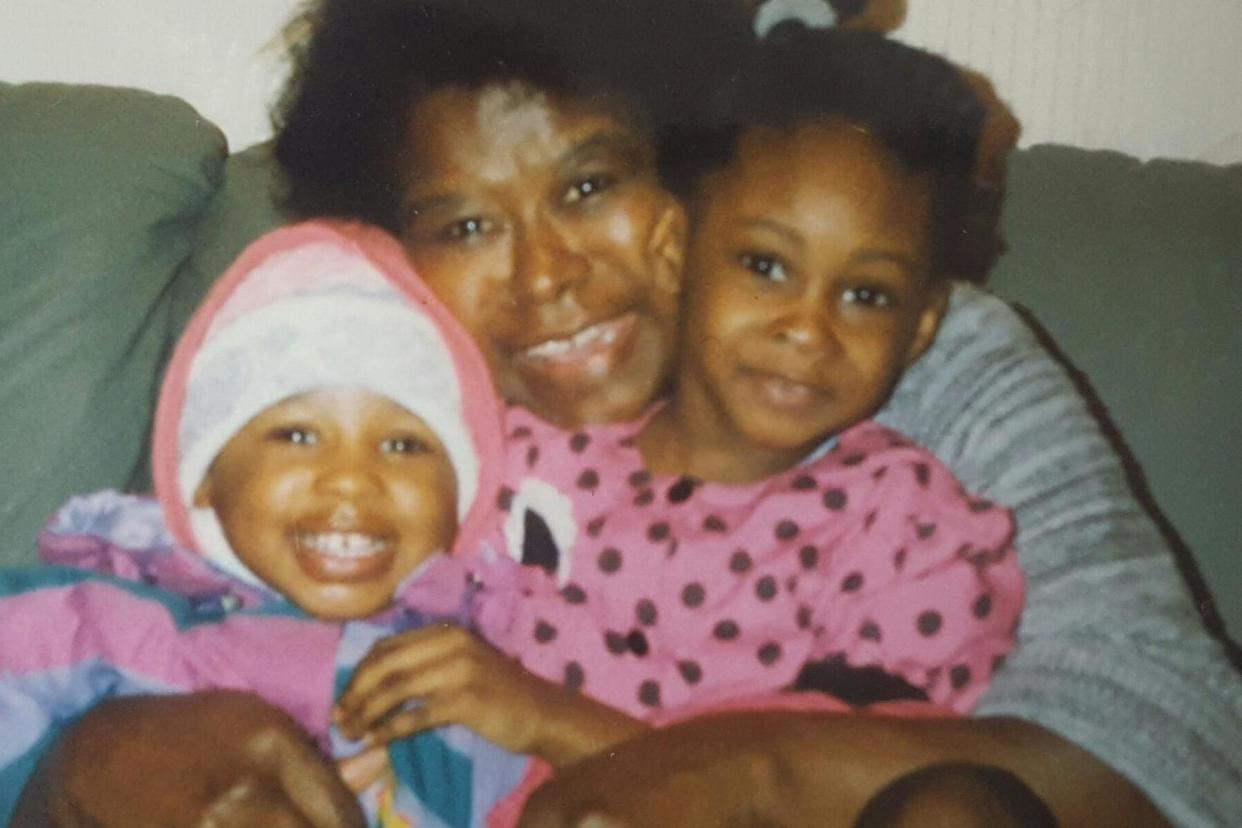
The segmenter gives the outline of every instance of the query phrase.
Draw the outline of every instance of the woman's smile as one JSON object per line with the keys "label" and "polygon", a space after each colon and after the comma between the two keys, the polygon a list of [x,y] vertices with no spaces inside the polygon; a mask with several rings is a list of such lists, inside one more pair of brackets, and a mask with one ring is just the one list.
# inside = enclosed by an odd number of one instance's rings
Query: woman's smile
{"label": "woman's smile", "polygon": [[606,376],[632,352],[638,318],[635,313],[629,312],[608,320],[588,326],[566,337],[549,339],[523,350],[519,355],[521,370],[564,380],[576,376],[597,378]]}

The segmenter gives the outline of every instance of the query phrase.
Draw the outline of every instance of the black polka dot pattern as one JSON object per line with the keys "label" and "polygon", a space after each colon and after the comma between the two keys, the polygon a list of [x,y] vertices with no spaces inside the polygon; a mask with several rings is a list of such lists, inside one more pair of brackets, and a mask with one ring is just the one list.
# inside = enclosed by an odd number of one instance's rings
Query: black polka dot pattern
{"label": "black polka dot pattern", "polygon": [[652,626],[657,622],[658,616],[657,608],[654,602],[649,599],[642,599],[636,604],[635,613],[637,619],[643,626]]}
{"label": "black polka dot pattern", "polygon": [[497,495],[497,508],[504,513],[510,511],[515,493],[513,489],[508,487],[502,487]]}
{"label": "black polka dot pattern", "polygon": [[723,533],[727,531],[727,526],[723,519],[714,515],[710,515],[704,519],[703,528],[706,532]]}
{"label": "black polka dot pattern", "polygon": [[568,688],[576,691],[581,689],[585,682],[585,674],[581,665],[573,661],[571,661],[566,664],[563,674],[563,684]]}
{"label": "black polka dot pattern", "polygon": [[670,527],[668,523],[662,521],[653,524],[647,528],[647,538],[652,542],[660,542],[665,540],[669,537],[670,531]]}
{"label": "black polka dot pattern", "polygon": [[634,504],[637,506],[646,506],[651,504],[655,498],[655,494],[653,490],[649,489],[644,489],[637,494],[634,499]]}
{"label": "black polka dot pattern", "polygon": [[644,657],[649,653],[650,649],[649,641],[644,633],[640,630],[636,630],[631,631],[625,638],[626,643],[628,650],[638,657]]}
{"label": "black polka dot pattern", "polygon": [[939,632],[943,624],[943,620],[941,614],[933,610],[927,610],[919,615],[916,622],[917,629],[920,634],[926,637],[934,636]]}
{"label": "black polka dot pattern", "polygon": [[601,551],[597,561],[600,570],[606,574],[613,574],[620,570],[622,566],[622,555],[620,551],[612,547],[608,547]]}
{"label": "black polka dot pattern", "polygon": [[779,540],[788,541],[796,537],[799,533],[800,529],[797,523],[791,520],[786,519],[779,522],[775,529],[775,535]]}
{"label": "black polka dot pattern", "polygon": [[796,623],[799,629],[805,630],[811,626],[812,618],[812,611],[810,607],[806,605],[800,605],[797,611],[796,618]]}
{"label": "black polka dot pattern", "polygon": [[862,464],[866,459],[867,455],[862,453],[853,453],[844,457],[841,462],[844,466],[851,467]]}
{"label": "black polka dot pattern", "polygon": [[729,620],[723,620],[715,625],[713,632],[714,637],[723,641],[730,641],[738,637],[740,630],[739,626],[735,621]]}
{"label": "black polka dot pattern", "polygon": [[559,631],[547,621],[541,620],[537,622],[534,631],[534,637],[537,642],[541,644],[546,644],[555,640]]}
{"label": "black polka dot pattern", "polygon": [[914,463],[913,470],[918,485],[926,489],[930,482],[930,469],[928,465],[924,463]]}
{"label": "black polka dot pattern", "polygon": [[791,484],[791,488],[796,491],[809,491],[817,488],[817,482],[814,477],[807,475],[800,475],[793,480]]}
{"label": "black polka dot pattern", "polygon": [[840,511],[846,507],[848,500],[847,494],[842,489],[830,489],[825,491],[822,497],[823,505],[828,509],[834,511]]}
{"label": "black polka dot pattern", "polygon": [[916,533],[919,539],[925,540],[931,537],[935,532],[937,527],[935,523],[920,523],[916,525]]}
{"label": "black polka dot pattern", "polygon": [[819,561],[819,550],[814,546],[808,545],[802,547],[799,551],[799,558],[802,568],[809,571],[815,569]]}
{"label": "black polka dot pattern", "polygon": [[873,621],[866,621],[859,627],[858,634],[860,639],[876,642],[882,641],[882,632],[880,626]]}
{"label": "black polka dot pattern", "polygon": [[894,568],[899,571],[904,568],[907,559],[908,553],[907,549],[901,548],[894,553],[893,562]]}
{"label": "black polka dot pattern", "polygon": [[757,581],[755,587],[755,593],[759,600],[766,602],[772,600],[776,595],[778,591],[778,587],[775,578],[771,576],[764,576]]}
{"label": "black polka dot pattern", "polygon": [[851,572],[842,580],[840,588],[841,592],[851,593],[858,592],[863,587],[864,581],[864,576],[859,572]]}
{"label": "black polka dot pattern", "polygon": [[781,659],[782,649],[779,643],[775,642],[768,642],[759,649],[757,656],[760,663],[765,666],[771,666]]}
{"label": "black polka dot pattern", "polygon": [[561,591],[562,598],[568,603],[573,605],[577,605],[585,603],[587,599],[587,594],[581,587],[576,584],[571,583],[566,585]]}
{"label": "black polka dot pattern", "polygon": [[988,617],[992,611],[993,603],[992,596],[988,593],[984,593],[979,596],[972,605],[972,613],[976,619],[982,620]]}
{"label": "black polka dot pattern", "polygon": [[697,662],[687,660],[685,661],[680,661],[677,666],[680,673],[683,678],[688,685],[694,685],[702,681],[703,672],[701,667]]}
{"label": "black polka dot pattern", "polygon": [[749,554],[744,550],[737,550],[731,556],[729,562],[729,567],[730,571],[736,574],[743,574],[747,572],[752,568],[753,562]]}
{"label": "black polka dot pattern", "polygon": [[658,683],[652,680],[647,680],[640,685],[638,696],[639,702],[643,705],[650,708],[659,707],[661,703],[661,696],[660,687]]}
{"label": "black polka dot pattern", "polygon": [[585,469],[578,477],[576,483],[577,487],[585,491],[593,492],[599,487],[600,479],[598,472],[593,469]]}
{"label": "black polka dot pattern", "polygon": [[531,437],[532,433],[530,428],[526,426],[519,426],[511,432],[510,438],[517,440],[526,439]]}
{"label": "black polka dot pattern", "polygon": [[684,502],[691,497],[697,484],[694,478],[687,476],[683,476],[674,483],[668,490],[666,496],[668,501],[675,504]]}
{"label": "black polka dot pattern", "polygon": [[694,609],[700,607],[704,603],[706,595],[705,589],[702,584],[695,582],[686,585],[681,592],[681,599],[683,604],[688,608]]}
{"label": "black polka dot pattern", "polygon": [[532,469],[537,463],[540,455],[540,451],[538,447],[532,445],[528,450],[526,456],[526,465]]}
{"label": "black polka dot pattern", "polygon": [[651,481],[651,477],[650,473],[644,470],[640,470],[630,474],[627,479],[630,486],[634,488],[645,488]]}
{"label": "black polka dot pattern", "polygon": [[589,435],[580,432],[573,435],[569,441],[569,445],[572,452],[576,454],[581,454],[589,445],[591,441]]}
{"label": "black polka dot pattern", "polygon": [[600,516],[593,519],[587,524],[586,529],[587,535],[592,538],[598,537],[601,533],[606,523],[606,516]]}
{"label": "black polka dot pattern", "polygon": [[625,635],[614,631],[607,631],[605,634],[605,647],[610,654],[617,655],[621,655],[629,652],[629,646]]}
{"label": "black polka dot pattern", "polygon": [[970,682],[972,674],[970,668],[966,665],[956,665],[949,671],[950,683],[951,687],[955,690],[960,690]]}

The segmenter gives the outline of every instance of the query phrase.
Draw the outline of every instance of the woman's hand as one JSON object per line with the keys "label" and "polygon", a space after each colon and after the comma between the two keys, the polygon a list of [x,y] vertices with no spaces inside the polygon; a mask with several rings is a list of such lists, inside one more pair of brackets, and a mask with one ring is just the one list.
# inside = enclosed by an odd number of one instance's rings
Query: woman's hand
{"label": "woman's hand", "polygon": [[634,719],[534,675],[469,632],[453,625],[438,625],[396,635],[378,642],[361,662],[336,710],[336,722],[347,737],[381,744],[449,723],[461,724],[509,751],[536,755],[555,765],[567,764],[640,732],[644,727]]}
{"label": "woman's hand", "polygon": [[98,706],[67,731],[45,758],[24,791],[13,817],[12,825],[103,828],[230,826],[312,826],[316,828],[344,828],[365,825],[358,803],[301,728],[281,710],[250,694],[230,691],[215,691],[186,696],[137,697],[110,701]]}

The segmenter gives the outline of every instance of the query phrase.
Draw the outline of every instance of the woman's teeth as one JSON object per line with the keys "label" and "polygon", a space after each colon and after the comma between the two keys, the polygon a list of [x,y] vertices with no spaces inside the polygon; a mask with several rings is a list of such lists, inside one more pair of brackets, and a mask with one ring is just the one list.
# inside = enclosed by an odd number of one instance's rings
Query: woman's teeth
{"label": "woman's teeth", "polygon": [[572,352],[592,346],[607,347],[615,342],[619,334],[619,326],[615,319],[588,327],[569,338],[549,340],[526,350],[524,355],[536,359],[553,359],[570,355]]}
{"label": "woman's teeth", "polygon": [[299,536],[299,541],[304,547],[322,555],[339,558],[362,558],[383,552],[388,544],[383,540],[367,534],[347,532],[330,532],[328,533],[306,534]]}

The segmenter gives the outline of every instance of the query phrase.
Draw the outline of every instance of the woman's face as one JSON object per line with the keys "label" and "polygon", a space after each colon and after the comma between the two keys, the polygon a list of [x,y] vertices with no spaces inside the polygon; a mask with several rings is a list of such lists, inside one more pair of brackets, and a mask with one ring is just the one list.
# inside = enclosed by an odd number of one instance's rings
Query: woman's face
{"label": "woman's face", "polygon": [[412,111],[403,169],[404,205],[403,240],[419,272],[471,334],[483,352],[502,396],[561,426],[633,419],[664,389],[673,362],[685,225],[681,205],[657,183],[650,139],[601,106],[546,94],[519,83],[470,88],[448,86],[423,99]]}

